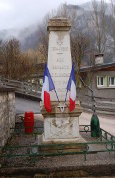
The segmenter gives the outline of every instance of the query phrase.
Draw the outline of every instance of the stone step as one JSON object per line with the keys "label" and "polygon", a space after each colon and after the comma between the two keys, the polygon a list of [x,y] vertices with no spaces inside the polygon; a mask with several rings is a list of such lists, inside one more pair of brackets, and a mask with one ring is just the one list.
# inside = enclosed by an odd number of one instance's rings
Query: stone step
{"label": "stone step", "polygon": [[45,155],[50,154],[62,154],[60,153],[65,154],[71,153],[74,152],[72,153],[86,151],[87,149],[86,145],[82,144],[77,144],[75,145],[71,144],[65,145],[67,144],[62,144],[58,145],[53,145],[55,146],[49,145],[44,146],[46,145],[39,145],[39,151],[38,149],[39,153],[40,153],[44,155],[47,154]]}

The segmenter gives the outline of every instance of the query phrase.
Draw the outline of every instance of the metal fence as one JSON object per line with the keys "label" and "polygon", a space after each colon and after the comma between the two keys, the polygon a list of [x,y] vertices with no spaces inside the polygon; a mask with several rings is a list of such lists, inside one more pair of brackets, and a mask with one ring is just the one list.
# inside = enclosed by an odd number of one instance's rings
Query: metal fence
{"label": "metal fence", "polygon": [[16,92],[19,93],[31,95],[33,95],[37,97],[40,97],[41,95],[41,88],[39,84],[40,83],[32,82],[34,83],[30,82],[23,82],[16,80],[11,80],[4,78],[0,78],[0,85],[3,86],[11,87],[15,88]]}
{"label": "metal fence", "polygon": [[[101,130],[101,136],[92,141],[92,140],[91,136],[89,140],[86,139],[86,142],[81,143],[61,144],[44,144],[46,145],[30,144],[26,143],[26,145],[16,145],[10,146],[6,145],[5,147],[0,147],[1,149],[0,160],[0,164],[1,168],[4,167],[20,167],[29,166],[31,167],[36,166],[37,162],[39,161],[40,157],[61,156],[66,155],[75,155],[79,154],[83,155],[85,162],[87,159],[87,155],[90,154],[94,154],[102,152],[114,153],[114,158],[115,156],[115,137],[109,133],[102,129]],[[90,125],[80,125],[80,133],[85,135],[86,138],[88,133],[89,135],[91,131],[90,129]],[[28,139],[29,136],[24,132],[24,128],[16,128],[18,129],[11,128],[14,129],[14,135],[12,136],[17,136],[15,135],[21,136],[21,134],[24,138],[24,133],[27,137],[24,139]],[[36,136],[43,133],[43,127],[35,127],[33,132],[32,135],[34,139],[35,140],[36,140]],[[82,148],[81,151],[76,151],[76,147],[81,148]],[[66,148],[70,148],[68,147],[72,147],[72,151],[71,152]],[[51,151],[52,149],[53,151],[53,152]],[[49,149],[50,147],[50,151]]]}

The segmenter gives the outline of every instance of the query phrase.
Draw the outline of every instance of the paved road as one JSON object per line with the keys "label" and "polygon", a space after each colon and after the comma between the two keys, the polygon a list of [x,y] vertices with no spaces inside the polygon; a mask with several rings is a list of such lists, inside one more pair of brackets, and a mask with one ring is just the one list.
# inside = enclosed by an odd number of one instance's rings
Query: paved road
{"label": "paved road", "polygon": [[40,103],[39,102],[30,100],[17,97],[16,98],[16,102],[15,100],[16,104],[16,113],[25,113],[27,111],[33,111],[35,113],[39,113],[40,111]]}
{"label": "paved road", "polygon": [[[111,117],[113,116],[109,116],[99,115],[98,113],[98,117],[100,122],[100,127],[107,131],[115,136],[115,116]],[[79,118],[79,123],[80,125],[87,124],[89,125],[91,120],[92,114],[90,113],[83,112]]]}
{"label": "paved road", "polygon": [[[35,101],[33,101],[21,98],[16,97],[16,113],[25,113],[25,111],[33,111],[35,113],[40,113],[40,106],[39,102]],[[106,116],[98,115],[100,122],[100,124],[101,128],[102,128],[107,131],[114,135],[115,135],[115,117],[110,116]],[[79,123],[80,125],[85,124],[90,124],[90,122],[92,114],[90,113],[83,112],[79,118]],[[35,116],[39,118],[37,119],[42,119],[42,116],[38,114],[38,115]]]}

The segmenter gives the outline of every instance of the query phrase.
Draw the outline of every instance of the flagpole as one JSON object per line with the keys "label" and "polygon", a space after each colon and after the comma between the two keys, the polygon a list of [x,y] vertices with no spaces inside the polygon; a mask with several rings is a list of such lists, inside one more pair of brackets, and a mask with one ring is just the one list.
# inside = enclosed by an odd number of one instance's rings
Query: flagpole
{"label": "flagpole", "polygon": [[66,94],[64,104],[65,104],[67,97],[68,90],[67,89]]}
{"label": "flagpole", "polygon": [[[64,103],[63,109],[62,106],[61,107],[60,103],[56,90],[54,90],[56,94],[58,101],[61,112],[64,112],[65,102]],[[67,97],[67,93],[66,91],[66,95]]]}
{"label": "flagpole", "polygon": [[54,89],[55,93],[56,93],[56,97],[57,97],[59,103],[60,103],[59,98],[57,94],[56,89]]}

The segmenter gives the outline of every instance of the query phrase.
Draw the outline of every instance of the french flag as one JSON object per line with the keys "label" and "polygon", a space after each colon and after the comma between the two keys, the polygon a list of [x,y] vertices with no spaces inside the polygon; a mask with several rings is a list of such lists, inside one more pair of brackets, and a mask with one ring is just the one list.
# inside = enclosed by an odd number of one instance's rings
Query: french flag
{"label": "french flag", "polygon": [[45,108],[47,112],[51,112],[51,108],[50,95],[50,91],[55,90],[55,87],[51,77],[50,73],[48,69],[47,64],[45,64],[45,68],[43,81],[43,85],[42,89],[41,98],[44,103]]}
{"label": "french flag", "polygon": [[67,92],[70,91],[69,100],[69,108],[70,112],[74,110],[75,109],[75,105],[76,93],[76,86],[75,82],[76,84],[75,79],[74,65],[72,65],[72,68],[69,79],[67,86]]}

